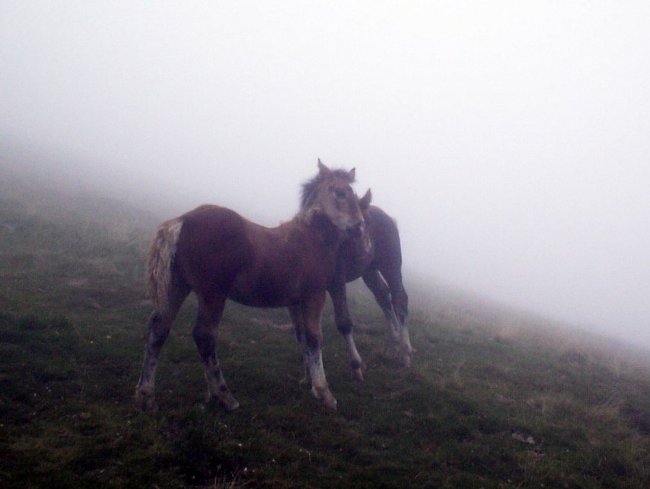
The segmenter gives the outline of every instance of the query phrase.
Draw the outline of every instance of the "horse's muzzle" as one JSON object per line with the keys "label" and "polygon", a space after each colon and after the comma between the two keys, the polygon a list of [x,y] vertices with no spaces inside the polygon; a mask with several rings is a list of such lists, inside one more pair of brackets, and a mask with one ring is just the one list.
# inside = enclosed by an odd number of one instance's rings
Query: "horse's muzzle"
{"label": "horse's muzzle", "polygon": [[348,238],[353,239],[358,239],[362,237],[365,230],[365,224],[362,222],[360,222],[350,228],[348,228],[347,233]]}

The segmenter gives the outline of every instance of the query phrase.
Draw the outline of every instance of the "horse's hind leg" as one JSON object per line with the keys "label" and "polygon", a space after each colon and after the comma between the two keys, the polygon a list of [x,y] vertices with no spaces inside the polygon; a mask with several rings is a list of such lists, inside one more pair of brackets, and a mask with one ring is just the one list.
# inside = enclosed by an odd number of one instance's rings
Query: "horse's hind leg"
{"label": "horse's hind leg", "polygon": [[401,327],[400,331],[401,341],[403,347],[409,356],[416,352],[412,346],[407,322],[406,323],[407,313],[407,308],[408,300],[406,292],[400,282],[399,288],[393,292],[391,294],[394,309],[398,318],[399,323]]}
{"label": "horse's hind leg", "polygon": [[395,345],[399,345],[401,361],[407,368],[411,363],[411,355],[413,351],[406,327],[399,319],[394,308],[394,299],[392,296],[391,290],[386,282],[379,273],[378,269],[369,269],[363,276],[364,282],[373,293],[384,314],[391,339],[392,339]]}
{"label": "horse's hind leg", "polygon": [[189,292],[190,288],[184,284],[174,283],[170,289],[167,310],[162,312],[154,310],[151,314],[148,321],[148,331],[142,370],[135,394],[136,403],[142,410],[151,411],[156,410],[155,395],[155,374],[160,352],[168,336],[172,323]]}
{"label": "horse's hind leg", "polygon": [[399,324],[400,339],[402,347],[408,356],[412,355],[415,351],[411,344],[407,322],[408,310],[408,296],[404,288],[402,280],[401,272],[398,266],[380,268],[382,274],[386,279],[390,290],[391,302]]}
{"label": "horse's hind leg", "polygon": [[377,269],[371,268],[366,271],[362,277],[364,282],[374,295],[376,301],[384,313],[387,327],[391,338],[395,343],[399,343],[400,339],[398,321],[392,306],[389,287],[379,273]]}
{"label": "horse's hind leg", "polygon": [[204,298],[199,298],[198,314],[193,332],[193,336],[200,356],[204,364],[204,370],[208,388],[208,401],[214,398],[224,405],[227,410],[233,410],[239,407],[238,401],[234,398],[226,384],[220,365],[216,351],[217,329],[222,316],[225,305],[226,297],[216,297],[207,302]]}
{"label": "horse's hind leg", "polygon": [[361,382],[364,380],[362,370],[362,360],[357,348],[352,334],[353,326],[347,303],[345,279],[341,280],[335,280],[329,290],[333,305],[336,325],[338,330],[344,338],[347,346],[349,360],[352,371],[352,376],[356,381]]}

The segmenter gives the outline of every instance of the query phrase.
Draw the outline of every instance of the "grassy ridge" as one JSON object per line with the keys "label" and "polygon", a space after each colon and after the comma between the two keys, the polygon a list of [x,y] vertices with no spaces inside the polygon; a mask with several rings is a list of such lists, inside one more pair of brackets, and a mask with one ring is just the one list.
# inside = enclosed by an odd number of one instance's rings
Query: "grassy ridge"
{"label": "grassy ridge", "polygon": [[132,393],[139,372],[148,307],[141,282],[143,253],[153,229],[149,219],[122,207],[114,213],[82,203],[62,206],[42,195],[27,204],[17,196],[0,201],[0,484],[5,488],[40,487],[395,487],[650,487],[650,383],[647,370],[604,360],[590,351],[539,341],[540,336],[501,335],[489,319],[464,321],[464,311],[457,311],[444,321],[416,309],[411,316],[412,339],[418,352],[412,369],[401,369],[386,350],[381,313],[364,292],[358,290],[351,301],[358,326],[357,343],[367,365],[366,382],[359,386],[350,379],[343,343],[333,328],[329,308],[324,319],[326,333],[325,368],[340,411],[327,413],[298,382],[302,374],[298,351],[284,311],[255,310],[229,304],[223,321],[219,346],[225,376],[242,407],[232,414],[202,403],[205,389],[201,366],[191,338],[192,302],[184,306],[161,358],[157,390],[160,412],[148,416],[132,409]]}

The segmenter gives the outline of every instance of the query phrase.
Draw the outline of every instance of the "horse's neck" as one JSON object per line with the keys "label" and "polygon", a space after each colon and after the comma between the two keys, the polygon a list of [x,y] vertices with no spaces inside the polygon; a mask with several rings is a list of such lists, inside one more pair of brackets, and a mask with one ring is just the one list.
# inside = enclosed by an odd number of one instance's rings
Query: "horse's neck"
{"label": "horse's neck", "polygon": [[340,233],[334,225],[324,216],[317,214],[309,214],[305,212],[301,212],[290,221],[280,226],[280,228],[284,227],[283,231],[288,237],[289,241],[301,243],[306,246],[311,245],[322,250],[325,254],[336,254],[342,242],[342,238]]}

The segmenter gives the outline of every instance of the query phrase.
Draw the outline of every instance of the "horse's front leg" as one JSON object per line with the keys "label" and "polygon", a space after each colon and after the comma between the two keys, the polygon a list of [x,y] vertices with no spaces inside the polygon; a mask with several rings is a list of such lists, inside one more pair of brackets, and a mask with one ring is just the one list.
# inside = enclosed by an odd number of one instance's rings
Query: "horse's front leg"
{"label": "horse's front leg", "polygon": [[321,324],[321,317],[326,295],[325,291],[311,295],[302,305],[305,328],[304,343],[305,355],[308,369],[312,383],[312,393],[316,398],[321,400],[326,407],[336,410],[337,402],[330,390],[327,382],[324,370],[322,356],[322,346],[323,338]]}
{"label": "horse's front leg", "polygon": [[294,328],[295,335],[301,350],[303,368],[304,376],[299,380],[300,385],[308,383],[309,378],[308,359],[307,354],[305,336],[305,321],[302,307],[300,305],[296,306],[289,306],[288,310],[290,314]]}
{"label": "horse's front leg", "polygon": [[345,277],[338,277],[332,284],[329,289],[329,293],[333,303],[336,327],[345,340],[353,379],[359,382],[364,380],[362,369],[362,359],[358,351],[352,334],[353,328],[353,323],[349,311],[347,303],[346,288]]}

